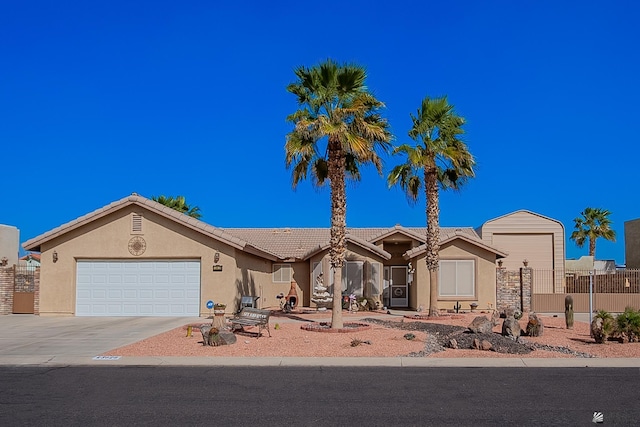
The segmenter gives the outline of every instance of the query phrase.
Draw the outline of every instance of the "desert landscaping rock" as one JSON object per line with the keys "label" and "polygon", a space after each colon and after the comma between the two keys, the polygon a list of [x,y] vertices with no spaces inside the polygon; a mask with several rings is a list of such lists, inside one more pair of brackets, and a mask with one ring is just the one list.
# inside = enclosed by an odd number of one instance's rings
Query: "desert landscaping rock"
{"label": "desert landscaping rock", "polygon": [[502,331],[502,335],[511,339],[512,340],[517,341],[521,334],[521,328],[519,322],[512,316],[508,316],[503,320]]}
{"label": "desert landscaping rock", "polygon": [[526,335],[532,337],[537,337],[542,336],[544,330],[544,326],[542,320],[534,313],[530,313],[528,322],[526,328]]}
{"label": "desert landscaping rock", "polygon": [[493,326],[492,322],[485,316],[477,316],[467,328],[473,333],[488,333],[492,332]]}
{"label": "desert landscaping rock", "polygon": [[[450,358],[640,358],[640,343],[622,343],[610,340],[607,345],[596,344],[590,335],[589,322],[576,322],[573,329],[566,329],[564,318],[545,315],[539,316],[544,322],[545,336],[521,338],[516,342],[501,335],[501,325],[495,325],[492,332],[487,334],[473,334],[468,331],[468,326],[478,314],[464,313],[446,319],[432,318],[425,320],[409,320],[405,315],[391,315],[373,312],[369,315],[350,319],[351,313],[345,315],[345,323],[368,323],[372,328],[351,334],[337,333],[317,333],[301,329],[301,324],[328,322],[329,314],[316,313],[315,309],[313,313],[301,312],[287,316],[272,325],[272,337],[253,338],[244,340],[239,337],[237,344],[212,347],[203,345],[200,336],[185,334],[188,327],[201,324],[189,324],[123,347],[110,350],[101,355],[136,356],[263,357],[415,357]],[[491,344],[491,351],[478,351],[471,348],[473,338],[477,338],[481,344],[484,339]],[[350,346],[354,339],[370,341],[370,345]],[[415,339],[409,340],[404,336],[408,333],[415,335]],[[526,325],[526,319],[519,324]]]}

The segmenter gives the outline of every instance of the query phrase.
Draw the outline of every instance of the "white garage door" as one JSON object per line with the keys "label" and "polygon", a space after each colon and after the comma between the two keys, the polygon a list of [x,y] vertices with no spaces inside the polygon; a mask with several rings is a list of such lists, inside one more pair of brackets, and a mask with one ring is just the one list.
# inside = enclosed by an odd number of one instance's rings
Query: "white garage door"
{"label": "white garage door", "polygon": [[78,261],[76,281],[76,316],[199,316],[200,290],[200,262],[179,260],[147,261]]}

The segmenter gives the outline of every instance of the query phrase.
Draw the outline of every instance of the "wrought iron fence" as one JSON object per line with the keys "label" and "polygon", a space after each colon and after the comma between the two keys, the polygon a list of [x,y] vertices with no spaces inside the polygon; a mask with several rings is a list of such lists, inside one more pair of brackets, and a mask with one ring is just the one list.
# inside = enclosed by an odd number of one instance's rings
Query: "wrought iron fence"
{"label": "wrought iron fence", "polygon": [[640,293],[640,270],[625,270],[603,271],[593,271],[565,272],[566,293],[589,293],[591,284],[592,284],[594,293],[612,293],[616,294],[629,293]]}
{"label": "wrought iron fence", "polygon": [[35,286],[35,271],[36,267],[20,265],[15,267],[14,280],[14,292],[34,292]]}
{"label": "wrought iron fence", "polygon": [[586,270],[582,271],[554,270],[542,270],[534,269],[532,272],[532,280],[533,284],[532,289],[533,293],[538,294],[577,293],[589,293],[591,282],[593,285],[593,293],[632,293],[640,294],[640,270],[623,269],[619,270]]}

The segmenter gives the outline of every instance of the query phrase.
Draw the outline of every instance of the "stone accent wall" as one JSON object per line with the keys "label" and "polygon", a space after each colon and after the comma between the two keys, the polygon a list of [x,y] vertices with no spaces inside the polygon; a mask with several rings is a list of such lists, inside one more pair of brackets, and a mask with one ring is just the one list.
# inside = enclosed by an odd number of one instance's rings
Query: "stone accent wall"
{"label": "stone accent wall", "polygon": [[531,311],[532,269],[528,267],[522,268],[518,270],[510,271],[503,267],[499,267],[496,271],[496,293],[496,307],[499,312],[503,312],[508,308],[513,308],[520,309],[523,313]]}
{"label": "stone accent wall", "polygon": [[13,310],[13,300],[14,278],[14,271],[13,267],[0,267],[0,315],[4,315],[11,314]]}
{"label": "stone accent wall", "polygon": [[36,268],[36,269],[34,273],[34,315],[39,315],[40,290],[40,268]]}
{"label": "stone accent wall", "polygon": [[521,282],[521,294],[522,312],[525,313],[531,311],[532,303],[532,291],[533,271],[531,267],[520,268]]}

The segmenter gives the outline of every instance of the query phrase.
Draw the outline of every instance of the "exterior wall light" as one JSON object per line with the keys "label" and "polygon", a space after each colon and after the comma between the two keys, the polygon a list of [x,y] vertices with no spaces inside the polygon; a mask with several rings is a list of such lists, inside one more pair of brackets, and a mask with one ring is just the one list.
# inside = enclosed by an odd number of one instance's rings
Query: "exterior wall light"
{"label": "exterior wall light", "polygon": [[54,250],[53,254],[52,252],[52,259],[55,264],[58,260],[58,255],[57,251]]}
{"label": "exterior wall light", "polygon": [[503,264],[503,260],[501,259],[500,259],[496,262],[498,263],[498,267],[501,268]]}
{"label": "exterior wall light", "polygon": [[529,261],[526,259],[523,260],[524,267],[528,267]]}
{"label": "exterior wall light", "polygon": [[217,263],[219,262],[220,256],[220,254],[217,250],[214,255],[214,262]]}

